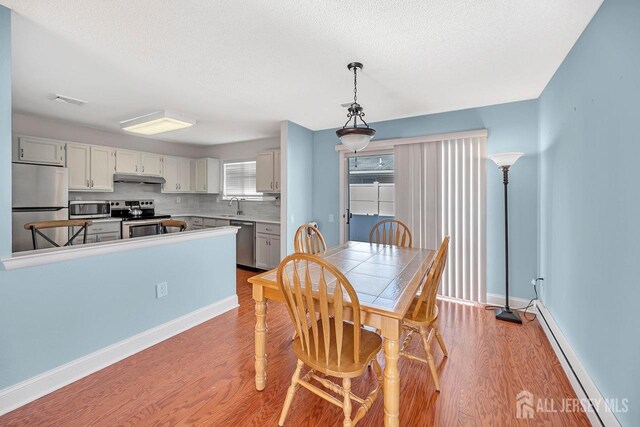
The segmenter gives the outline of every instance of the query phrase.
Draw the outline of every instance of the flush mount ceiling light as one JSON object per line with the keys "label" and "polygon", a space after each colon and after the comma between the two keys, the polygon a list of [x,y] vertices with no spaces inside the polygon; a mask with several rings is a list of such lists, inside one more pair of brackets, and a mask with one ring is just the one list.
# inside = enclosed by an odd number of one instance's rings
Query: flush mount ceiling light
{"label": "flush mount ceiling light", "polygon": [[[347,115],[348,119],[343,128],[336,131],[336,134],[339,138],[344,146],[350,150],[356,152],[365,148],[369,143],[371,139],[375,134],[375,130],[370,127],[363,118],[365,114],[362,107],[357,101],[357,71],[363,69],[363,64],[358,62],[353,62],[348,65],[348,69],[354,73],[354,100],[349,106]],[[358,118],[365,126],[358,127]],[[353,126],[349,125],[353,119]]]}
{"label": "flush mount ceiling light", "polygon": [[159,111],[157,112],[120,122],[121,129],[130,132],[145,135],[154,135],[193,126],[197,122],[183,116],[165,111]]}

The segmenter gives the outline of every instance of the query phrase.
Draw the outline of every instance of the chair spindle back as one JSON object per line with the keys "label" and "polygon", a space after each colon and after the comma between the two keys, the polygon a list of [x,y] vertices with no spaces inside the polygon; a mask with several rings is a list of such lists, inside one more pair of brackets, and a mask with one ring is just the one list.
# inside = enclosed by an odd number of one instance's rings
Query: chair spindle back
{"label": "chair spindle back", "polygon": [[320,254],[326,252],[326,244],[324,238],[318,228],[310,224],[304,224],[297,229],[294,239],[294,244],[295,252],[299,253],[316,254]]}
{"label": "chair spindle back", "polygon": [[402,221],[389,219],[388,220],[384,220],[374,225],[370,233],[369,239],[370,243],[375,243],[385,245],[391,245],[403,247],[412,247],[412,236],[410,230]]}
{"label": "chair spindle back", "polygon": [[[296,339],[300,340],[304,351],[318,364],[328,366],[330,360],[336,361],[339,367],[343,348],[344,310],[347,305],[351,307],[354,327],[353,346],[354,363],[359,363],[360,335],[360,304],[356,293],[347,278],[329,262],[314,255],[297,253],[285,258],[280,264],[277,271],[277,282],[284,296],[289,313],[297,334]],[[335,330],[331,331],[331,319]],[[320,342],[324,351],[320,351]],[[345,302],[345,295],[349,300]]]}
{"label": "chair spindle back", "polygon": [[446,266],[450,236],[445,236],[441,244],[435,259],[426,275],[422,288],[420,296],[412,314],[412,318],[417,318],[421,308],[426,310],[426,319],[432,319],[435,315],[436,299],[438,290],[442,279],[443,271]]}

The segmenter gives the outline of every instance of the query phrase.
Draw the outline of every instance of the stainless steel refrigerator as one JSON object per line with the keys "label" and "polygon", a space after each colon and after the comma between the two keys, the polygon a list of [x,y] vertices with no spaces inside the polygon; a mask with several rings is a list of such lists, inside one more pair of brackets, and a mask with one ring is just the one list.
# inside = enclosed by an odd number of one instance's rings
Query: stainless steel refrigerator
{"label": "stainless steel refrigerator", "polygon": [[[25,229],[24,225],[29,222],[68,219],[68,173],[66,168],[49,166],[12,163],[12,248],[13,252],[33,250],[31,232]],[[53,240],[60,243],[66,243],[68,236],[68,230],[64,228],[40,230]],[[38,248],[53,247],[45,239],[39,238],[38,243]]]}

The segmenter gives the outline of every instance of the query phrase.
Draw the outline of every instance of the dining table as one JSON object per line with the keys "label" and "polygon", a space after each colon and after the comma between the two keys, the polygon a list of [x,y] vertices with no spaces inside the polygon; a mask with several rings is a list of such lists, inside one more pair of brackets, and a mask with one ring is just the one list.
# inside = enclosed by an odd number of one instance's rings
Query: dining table
{"label": "dining table", "polygon": [[[368,243],[364,242],[349,241],[343,244],[329,248],[325,253],[318,255],[331,263],[347,277],[357,294],[361,310],[361,324],[380,331],[384,340],[384,353],[385,363],[383,379],[384,413],[384,426],[399,426],[400,398],[400,376],[398,366],[403,319],[419,289],[421,282],[435,258],[435,250]],[[256,324],[255,329],[255,377],[256,389],[260,391],[265,389],[267,382],[267,301],[284,302],[284,296],[278,286],[276,276],[277,268],[249,278],[255,303]],[[349,320],[349,308],[344,317]]]}

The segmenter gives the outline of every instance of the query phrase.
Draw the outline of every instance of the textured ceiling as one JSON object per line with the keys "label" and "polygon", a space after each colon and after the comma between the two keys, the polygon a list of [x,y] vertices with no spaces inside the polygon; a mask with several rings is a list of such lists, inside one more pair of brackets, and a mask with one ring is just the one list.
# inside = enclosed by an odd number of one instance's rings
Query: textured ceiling
{"label": "textured ceiling", "polygon": [[[158,139],[203,144],[214,144],[277,135],[280,121],[288,119],[314,130],[342,126],[346,111],[339,105],[352,99],[352,78],[345,65],[355,59],[366,64],[359,82],[359,98],[370,122],[535,98],[536,99],[603,0],[459,0],[355,1],[245,0],[241,1],[99,0],[0,0],[13,10],[13,101],[15,110],[64,119],[99,128],[117,130],[119,121],[164,108],[188,115],[199,121],[195,127],[162,135]],[[55,92],[89,101],[83,108],[49,101]]]}

